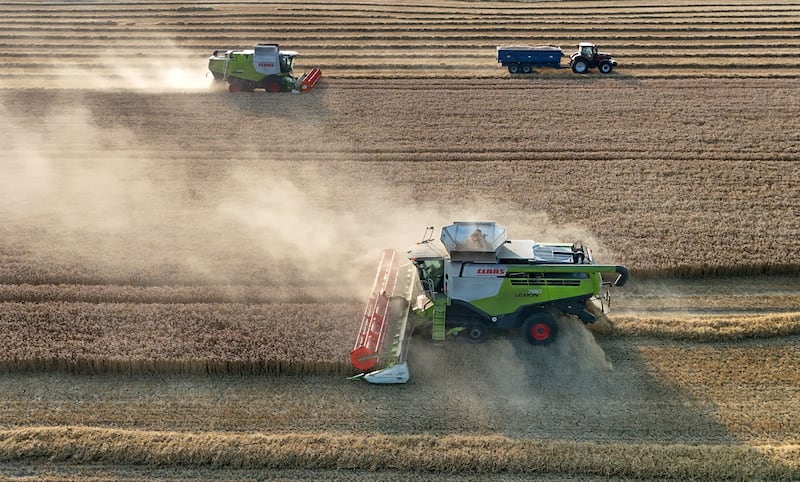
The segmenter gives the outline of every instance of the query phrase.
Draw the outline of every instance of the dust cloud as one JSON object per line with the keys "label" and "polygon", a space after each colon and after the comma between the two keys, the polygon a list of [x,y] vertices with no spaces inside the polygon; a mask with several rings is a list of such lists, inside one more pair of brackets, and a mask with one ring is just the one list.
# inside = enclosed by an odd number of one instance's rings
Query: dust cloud
{"label": "dust cloud", "polygon": [[257,164],[220,162],[198,177],[199,162],[180,158],[164,160],[161,145],[153,145],[121,126],[103,124],[77,101],[62,105],[55,103],[32,115],[7,107],[0,97],[0,126],[6,135],[6,150],[0,154],[0,213],[4,235],[0,250],[26,252],[26,265],[0,272],[4,282],[62,283],[167,284],[197,284],[335,286],[355,300],[366,298],[381,251],[391,247],[402,252],[421,239],[426,226],[442,226],[457,220],[495,220],[507,226],[511,237],[545,241],[582,239],[593,245],[593,238],[578,226],[557,226],[543,213],[524,212],[489,204],[477,197],[454,203],[421,202],[409,186],[390,185],[374,174],[355,178],[325,164],[259,160]]}
{"label": "dust cloud", "polygon": [[[371,283],[380,250],[399,241],[402,248],[414,239],[409,228],[430,222],[431,214],[396,206],[391,196],[372,196],[374,185],[359,184],[312,166],[298,169],[298,165],[260,159],[256,167],[216,167],[198,179],[192,159],[170,159],[164,167],[160,148],[116,125],[101,125],[79,101],[63,105],[54,104],[32,115],[5,106],[0,99],[0,127],[6,135],[5,149],[0,155],[0,215],[4,234],[0,252],[26,252],[26,265],[0,272],[5,282],[156,284],[183,283],[311,285],[336,285],[362,299],[364,285]],[[333,203],[344,185],[358,202]]]}
{"label": "dust cloud", "polygon": [[78,65],[66,66],[59,70],[59,80],[55,83],[59,88],[74,89],[88,89],[98,91],[125,91],[149,93],[190,92],[207,91],[215,86],[214,79],[208,71],[204,56],[173,46],[161,46],[155,51],[143,51],[138,56],[132,57],[126,55],[122,61],[113,48],[99,53],[91,62],[93,75],[86,75],[86,67]]}
{"label": "dust cloud", "polygon": [[[419,387],[435,386],[448,401],[451,410],[490,433],[501,428],[497,420],[518,420],[521,425],[538,419],[540,413],[558,412],[558,407],[553,406],[554,400],[564,400],[565,406],[589,410],[602,400],[613,399],[619,389],[618,382],[613,376],[613,365],[592,334],[581,321],[571,316],[563,316],[558,319],[558,336],[551,345],[537,346],[528,344],[517,330],[494,333],[486,342],[475,344],[451,337],[440,347],[420,337],[413,339],[409,352],[410,386]],[[547,421],[541,428],[534,425],[529,429],[533,436],[553,422]],[[577,413],[564,413],[565,420],[581,416]],[[525,431],[520,424],[514,430]]]}

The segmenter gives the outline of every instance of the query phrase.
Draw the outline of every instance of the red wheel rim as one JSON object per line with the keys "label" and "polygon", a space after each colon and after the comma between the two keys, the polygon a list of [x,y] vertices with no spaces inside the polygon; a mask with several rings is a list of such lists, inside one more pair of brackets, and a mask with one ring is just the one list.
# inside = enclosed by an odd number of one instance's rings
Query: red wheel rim
{"label": "red wheel rim", "polygon": [[372,351],[365,347],[361,346],[351,351],[350,356],[351,364],[356,368],[362,371],[367,371],[374,367],[378,361],[376,354]]}
{"label": "red wheel rim", "polygon": [[537,341],[542,341],[546,340],[550,337],[551,331],[550,327],[544,323],[537,323],[531,327],[530,332],[532,338]]}

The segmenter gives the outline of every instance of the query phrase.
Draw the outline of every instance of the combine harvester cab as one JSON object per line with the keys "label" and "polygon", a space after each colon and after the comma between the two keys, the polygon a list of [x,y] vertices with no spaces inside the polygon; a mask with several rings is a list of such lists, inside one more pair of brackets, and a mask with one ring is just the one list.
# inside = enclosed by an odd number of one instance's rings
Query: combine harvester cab
{"label": "combine harvester cab", "polygon": [[[629,276],[624,266],[595,264],[591,250],[579,241],[570,244],[556,243],[538,243],[531,240],[508,240],[505,227],[493,222],[457,222],[442,228],[440,240],[432,239],[433,228],[428,228],[424,240],[411,248],[403,259],[393,250],[384,251],[370,298],[351,357],[352,366],[363,372],[373,371],[356,377],[375,383],[405,383],[408,379],[407,354],[411,334],[417,324],[428,326],[432,341],[441,343],[451,334],[475,343],[485,340],[490,332],[517,330],[532,345],[546,345],[552,343],[558,335],[558,319],[562,316],[574,316],[586,324],[592,323],[608,312],[609,286],[624,286]],[[616,275],[612,282],[604,280],[603,274]]]}
{"label": "combine harvester cab", "polygon": [[295,78],[293,73],[294,61],[299,52],[281,50],[277,44],[257,44],[253,50],[215,50],[209,58],[208,68],[215,80],[228,82],[230,93],[251,92],[257,89],[263,89],[267,92],[282,92],[307,93],[313,88],[321,77],[322,73],[318,68],[314,68],[299,77]]}

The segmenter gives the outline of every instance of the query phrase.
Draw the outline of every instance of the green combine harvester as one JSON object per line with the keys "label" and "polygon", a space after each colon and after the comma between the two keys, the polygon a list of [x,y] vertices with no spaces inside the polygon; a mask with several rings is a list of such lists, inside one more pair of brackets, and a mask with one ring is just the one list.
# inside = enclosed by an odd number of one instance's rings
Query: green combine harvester
{"label": "green combine harvester", "polygon": [[294,60],[298,52],[281,50],[277,44],[257,44],[254,49],[244,50],[215,50],[209,58],[208,68],[215,80],[228,82],[228,88],[230,93],[251,92],[257,89],[263,89],[267,92],[283,92],[306,93],[310,91],[320,78],[322,74],[320,70],[315,68],[299,77],[294,77],[293,68]]}
{"label": "green combine harvester", "polygon": [[[595,264],[591,250],[580,241],[570,244],[537,243],[530,240],[507,240],[505,227],[492,222],[457,222],[442,228],[440,240],[433,239],[433,227],[427,228],[423,241],[409,249],[405,258],[393,250],[384,250],[354,348],[350,354],[351,364],[362,373],[352,378],[362,378],[373,383],[405,383],[409,377],[407,354],[412,331],[425,332],[435,341],[442,342],[449,336],[463,337],[472,342],[484,341],[490,332],[519,329],[528,342],[539,346],[551,343],[558,335],[557,319],[563,315],[575,316],[586,324],[592,323],[607,312],[609,297],[608,286],[624,286],[629,276],[624,266]],[[611,282],[603,280],[604,272],[615,276]]]}

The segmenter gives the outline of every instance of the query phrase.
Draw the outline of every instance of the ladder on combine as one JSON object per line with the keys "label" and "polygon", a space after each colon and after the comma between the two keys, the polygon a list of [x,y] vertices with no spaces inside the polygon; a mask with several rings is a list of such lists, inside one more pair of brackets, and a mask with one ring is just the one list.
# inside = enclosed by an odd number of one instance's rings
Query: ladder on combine
{"label": "ladder on combine", "polygon": [[437,293],[434,297],[434,303],[432,319],[432,340],[436,342],[444,342],[446,333],[445,327],[446,313],[446,309],[450,302],[449,298],[446,294]]}

